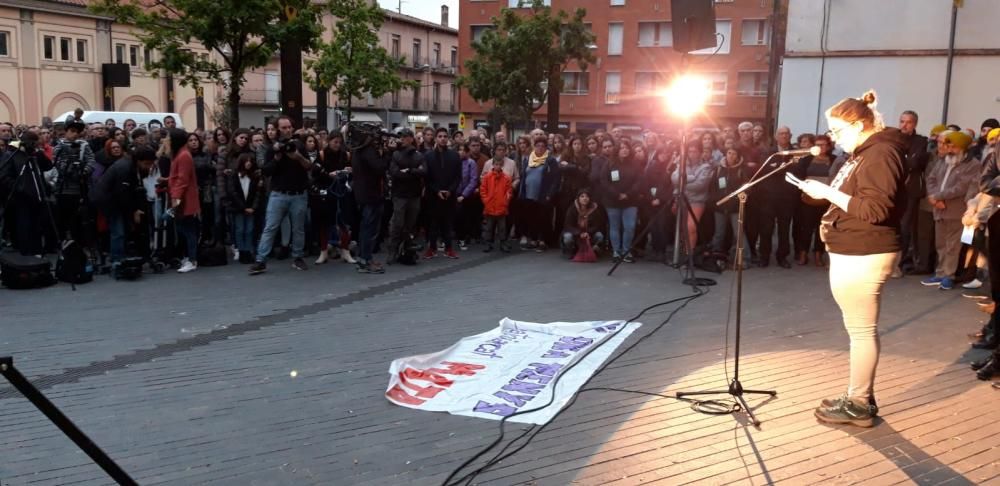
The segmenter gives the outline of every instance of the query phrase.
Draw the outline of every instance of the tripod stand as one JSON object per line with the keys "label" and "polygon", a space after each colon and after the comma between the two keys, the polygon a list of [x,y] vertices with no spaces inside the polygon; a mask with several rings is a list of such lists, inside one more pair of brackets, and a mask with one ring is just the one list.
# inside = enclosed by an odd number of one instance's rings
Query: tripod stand
{"label": "tripod stand", "polygon": [[[797,161],[798,157],[793,157],[759,179],[749,181],[717,202],[721,206],[736,196],[739,202],[737,231],[735,236],[736,244],[736,255],[735,259],[736,273],[735,345],[734,374],[727,390],[676,392],[676,397],[724,394],[729,394],[737,401],[755,426],[759,426],[760,422],[756,417],[744,398],[743,394],[754,394],[776,396],[777,392],[770,390],[754,390],[744,389],[739,377],[741,322],[743,259],[743,239],[746,204],[748,196],[747,192],[762,181],[785,169]],[[770,158],[762,166],[766,166]]]}

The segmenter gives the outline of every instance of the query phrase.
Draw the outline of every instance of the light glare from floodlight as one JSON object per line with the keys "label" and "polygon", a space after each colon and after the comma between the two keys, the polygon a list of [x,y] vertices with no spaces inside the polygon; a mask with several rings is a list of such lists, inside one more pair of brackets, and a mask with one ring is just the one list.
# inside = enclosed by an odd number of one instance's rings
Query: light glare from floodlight
{"label": "light glare from floodlight", "polygon": [[683,75],[676,78],[663,95],[667,103],[668,110],[676,116],[686,119],[702,110],[710,95],[709,83],[706,79],[691,75]]}

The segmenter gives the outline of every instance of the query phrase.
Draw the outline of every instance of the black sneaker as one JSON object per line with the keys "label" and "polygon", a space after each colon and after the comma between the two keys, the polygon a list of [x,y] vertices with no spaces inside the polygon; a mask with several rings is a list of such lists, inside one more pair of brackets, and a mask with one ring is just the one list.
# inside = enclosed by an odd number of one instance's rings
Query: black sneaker
{"label": "black sneaker", "polygon": [[814,414],[817,419],[822,422],[834,424],[848,424],[866,428],[874,426],[874,416],[869,406],[861,405],[852,400],[848,399],[839,402],[836,406],[828,407],[821,406],[816,409]]}
{"label": "black sneaker", "polygon": [[512,251],[511,246],[508,242],[504,241],[500,243],[500,251],[505,253],[509,253]]}
{"label": "black sneaker", "polygon": [[308,267],[305,262],[302,258],[296,258],[293,262],[292,267],[297,270],[304,271],[308,269]]}
{"label": "black sneaker", "polygon": [[[825,399],[821,401],[821,407],[836,407],[840,405],[843,401],[847,399],[847,395],[845,394],[837,398],[833,399]],[[869,397],[869,409],[872,416],[877,416],[879,409],[877,405],[876,401],[874,397]]]}
{"label": "black sneaker", "polygon": [[261,274],[267,271],[266,264],[262,262],[257,262],[250,266],[249,275],[256,275]]}
{"label": "black sneaker", "polygon": [[373,263],[372,264],[358,265],[357,272],[365,274],[381,274],[385,272],[384,268],[380,265]]}
{"label": "black sneaker", "polygon": [[494,249],[494,248],[493,244],[489,244],[481,251],[485,253],[489,253],[493,251]]}
{"label": "black sneaker", "polygon": [[625,255],[621,260],[625,263],[633,263],[636,261],[635,260],[631,253]]}

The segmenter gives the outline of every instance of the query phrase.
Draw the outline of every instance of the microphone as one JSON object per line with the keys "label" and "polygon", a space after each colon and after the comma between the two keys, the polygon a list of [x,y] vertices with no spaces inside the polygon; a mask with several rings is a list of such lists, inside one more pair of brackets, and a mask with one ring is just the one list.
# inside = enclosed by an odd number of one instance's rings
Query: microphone
{"label": "microphone", "polygon": [[778,150],[777,155],[784,156],[793,156],[795,157],[808,155],[817,156],[821,154],[821,150],[818,146],[814,146],[808,149],[799,149],[779,151]]}

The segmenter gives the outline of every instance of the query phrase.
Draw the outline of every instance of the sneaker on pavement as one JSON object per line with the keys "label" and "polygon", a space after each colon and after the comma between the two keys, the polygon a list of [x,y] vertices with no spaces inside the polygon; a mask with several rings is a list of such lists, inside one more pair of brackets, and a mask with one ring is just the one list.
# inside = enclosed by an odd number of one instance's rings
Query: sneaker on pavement
{"label": "sneaker on pavement", "polygon": [[305,262],[302,258],[297,258],[293,261],[292,266],[293,268],[300,271],[304,271],[308,269],[308,267]]}
{"label": "sneaker on pavement", "polygon": [[176,271],[179,273],[188,273],[193,271],[197,269],[197,264],[189,260],[185,259],[180,268]]}
{"label": "sneaker on pavement", "polygon": [[942,290],[952,290],[954,287],[954,283],[952,279],[948,278],[944,278],[939,285],[939,289]]}
{"label": "sneaker on pavement", "polygon": [[459,255],[452,249],[447,249],[445,252],[445,256],[448,258],[453,259],[458,259]]}
{"label": "sneaker on pavement", "polygon": [[858,403],[854,400],[850,399],[840,401],[833,406],[829,407],[819,406],[814,413],[815,417],[822,422],[834,424],[847,424],[862,427],[872,427],[874,424],[874,416],[869,406]]}
{"label": "sneaker on pavement", "polygon": [[940,277],[930,277],[919,282],[924,286],[939,287],[944,278]]}
{"label": "sneaker on pavement", "polygon": [[262,262],[255,262],[249,269],[249,275],[257,275],[266,272],[267,270],[266,264]]}
{"label": "sneaker on pavement", "polygon": [[962,293],[963,297],[975,300],[981,300],[988,299],[991,294],[981,287],[979,288],[970,290]]}
{"label": "sneaker on pavement", "polygon": [[982,287],[983,285],[982,281],[981,281],[977,278],[969,282],[962,284],[962,288],[967,289],[977,289]]}
{"label": "sneaker on pavement", "polygon": [[435,257],[437,253],[433,248],[430,247],[424,252],[423,257],[425,259],[430,259]]}
{"label": "sneaker on pavement", "polygon": [[[821,401],[821,407],[837,407],[841,405],[844,401],[848,399],[846,393],[839,397],[832,399],[825,399]],[[868,402],[870,412],[872,416],[877,416],[879,408],[874,397],[869,397]]]}
{"label": "sneaker on pavement", "polygon": [[898,279],[903,277],[904,275],[903,271],[897,266],[898,267],[894,267],[893,272],[892,270],[891,278]]}
{"label": "sneaker on pavement", "polygon": [[494,249],[494,248],[493,244],[489,243],[482,251],[484,253],[488,253],[493,251]]}
{"label": "sneaker on pavement", "polygon": [[464,240],[459,240],[458,244],[460,250],[464,251],[468,249],[467,242]]}

